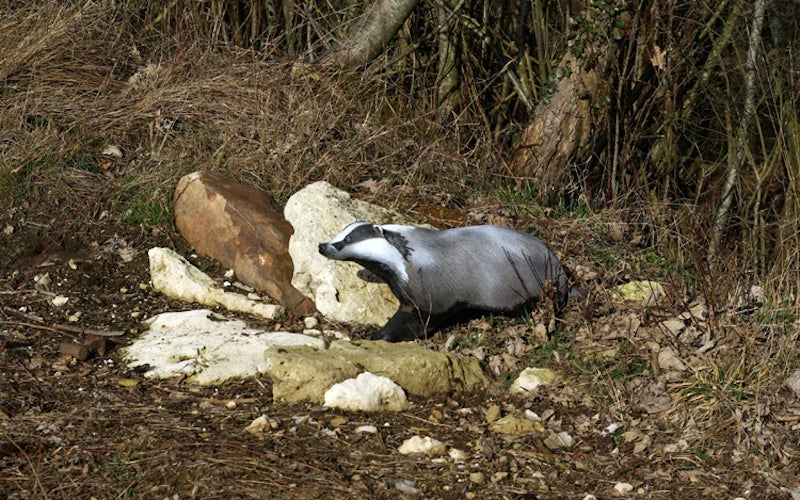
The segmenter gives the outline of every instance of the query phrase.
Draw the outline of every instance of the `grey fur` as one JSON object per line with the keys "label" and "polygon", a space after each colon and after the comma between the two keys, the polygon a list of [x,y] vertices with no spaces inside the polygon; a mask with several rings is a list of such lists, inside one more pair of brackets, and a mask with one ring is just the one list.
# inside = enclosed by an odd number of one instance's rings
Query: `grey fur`
{"label": "grey fur", "polygon": [[392,341],[411,340],[451,319],[459,313],[467,311],[507,313],[516,311],[542,297],[543,282],[552,281],[555,290],[557,307],[563,306],[568,296],[565,273],[558,259],[544,242],[533,236],[507,227],[484,225],[438,231],[418,227],[393,225],[375,226],[359,221],[349,226],[330,242],[320,244],[320,252],[331,259],[356,261],[386,281],[401,303],[399,310],[381,330],[373,334],[373,338]]}

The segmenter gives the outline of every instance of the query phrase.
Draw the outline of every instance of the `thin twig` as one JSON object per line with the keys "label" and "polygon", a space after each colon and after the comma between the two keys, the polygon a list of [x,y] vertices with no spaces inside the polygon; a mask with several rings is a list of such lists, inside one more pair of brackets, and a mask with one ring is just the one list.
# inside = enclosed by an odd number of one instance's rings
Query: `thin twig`
{"label": "thin twig", "polygon": [[[6,324],[13,324],[38,329],[59,332],[63,332],[95,335],[105,337],[115,337],[124,335],[126,332],[119,330],[101,330],[79,326],[61,324],[57,324],[49,326],[18,321],[11,321],[5,320],[0,322]],[[31,314],[22,313],[4,305],[3,309],[13,315],[30,321],[34,321],[38,323],[43,323],[44,319]]]}

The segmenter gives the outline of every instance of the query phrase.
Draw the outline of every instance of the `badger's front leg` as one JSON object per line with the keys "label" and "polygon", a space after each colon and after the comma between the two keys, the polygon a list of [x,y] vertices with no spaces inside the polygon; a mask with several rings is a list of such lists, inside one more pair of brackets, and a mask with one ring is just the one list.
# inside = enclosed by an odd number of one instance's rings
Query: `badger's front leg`
{"label": "badger's front leg", "polygon": [[371,340],[384,340],[390,342],[412,341],[424,335],[425,331],[425,326],[422,321],[420,312],[414,306],[401,304],[397,311],[389,320],[384,327],[371,335]]}

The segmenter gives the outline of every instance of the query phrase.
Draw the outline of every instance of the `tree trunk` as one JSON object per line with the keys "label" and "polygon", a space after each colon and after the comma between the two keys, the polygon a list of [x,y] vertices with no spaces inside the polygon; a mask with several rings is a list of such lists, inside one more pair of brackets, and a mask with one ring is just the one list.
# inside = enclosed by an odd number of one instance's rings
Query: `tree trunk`
{"label": "tree trunk", "polygon": [[567,76],[560,80],[554,93],[548,101],[541,102],[534,109],[532,123],[527,127],[513,153],[510,164],[512,174],[521,178],[535,179],[540,192],[549,193],[561,191],[563,179],[569,170],[568,166],[574,158],[582,156],[588,152],[591,126],[590,101],[575,96],[595,95],[600,81],[595,71],[585,71],[569,51],[563,58],[559,66]]}
{"label": "tree trunk", "polygon": [[388,43],[401,27],[403,23],[420,0],[376,0],[371,6],[352,32],[330,56],[334,62],[342,66],[363,66],[382,53]]}
{"label": "tree trunk", "polygon": [[754,7],[752,23],[749,34],[749,44],[745,69],[745,77],[746,83],[744,108],[735,137],[734,154],[729,163],[729,168],[723,188],[720,204],[713,222],[712,237],[709,253],[713,255],[717,251],[726,222],[729,214],[733,196],[733,190],[738,180],[738,173],[744,161],[748,129],[754,113],[754,103],[753,94],[755,83],[756,59],[761,38],[761,33],[764,17],[766,0],[756,0]]}
{"label": "tree trunk", "polygon": [[457,90],[460,83],[460,64],[457,45],[458,33],[458,25],[455,18],[455,14],[448,4],[448,0],[442,0],[441,4],[437,5],[438,15],[438,49],[437,102],[440,109],[444,111],[454,110],[458,107]]}

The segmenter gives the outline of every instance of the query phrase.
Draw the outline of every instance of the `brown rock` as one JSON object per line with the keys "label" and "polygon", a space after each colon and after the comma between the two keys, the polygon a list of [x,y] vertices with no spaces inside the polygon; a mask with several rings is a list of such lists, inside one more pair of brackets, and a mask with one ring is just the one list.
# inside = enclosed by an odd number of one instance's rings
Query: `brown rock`
{"label": "brown rock", "polygon": [[59,344],[59,349],[61,353],[66,355],[71,356],[79,360],[84,361],[89,357],[92,352],[87,346],[70,342],[63,342]]}
{"label": "brown rock", "polygon": [[245,187],[230,179],[212,172],[201,171],[184,176],[177,185],[174,200],[174,209],[176,225],[181,233],[197,252],[215,259],[234,271],[239,280],[257,289],[265,292],[274,300],[299,315],[313,314],[316,310],[314,304],[292,286],[293,264],[288,251],[288,241],[293,232],[292,226],[285,220],[280,206],[269,196],[259,191]]}

